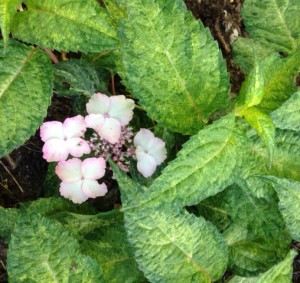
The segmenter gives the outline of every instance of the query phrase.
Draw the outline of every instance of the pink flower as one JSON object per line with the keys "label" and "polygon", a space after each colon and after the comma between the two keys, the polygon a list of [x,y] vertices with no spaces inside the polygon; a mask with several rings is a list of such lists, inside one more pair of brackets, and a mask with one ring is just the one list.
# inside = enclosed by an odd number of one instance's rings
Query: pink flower
{"label": "pink flower", "polygon": [[69,154],[75,157],[80,157],[84,154],[90,153],[90,148],[87,142],[81,138],[84,134],[86,130],[86,127],[83,116],[78,115],[78,116],[71,118],[67,118],[63,123],[55,121],[43,123],[40,129],[40,134],[41,138],[45,143],[43,147],[43,158],[50,162],[59,161],[63,161],[67,159]]}
{"label": "pink flower", "polygon": [[136,147],[137,168],[140,173],[146,178],[151,176],[155,171],[157,166],[159,165],[166,159],[167,155],[165,144],[160,138],[156,138],[153,133],[149,130],[145,129],[141,129],[136,135],[134,139],[134,144]]}
{"label": "pink flower", "polygon": [[99,93],[95,93],[91,98],[87,104],[87,112],[90,114],[84,118],[87,126],[95,130],[99,135],[102,138],[113,144],[118,142],[120,138],[121,132],[121,127],[127,125],[132,118],[133,114],[134,105],[134,101],[130,99],[126,99],[125,96],[121,95],[108,97],[107,95]]}
{"label": "pink flower", "polygon": [[83,161],[77,158],[73,158],[66,161],[59,162],[55,169],[55,171],[58,176],[62,181],[60,188],[60,194],[75,203],[81,203],[85,201],[89,198],[95,198],[100,196],[104,196],[107,192],[107,186],[103,183],[99,184],[96,180],[104,176],[106,163],[103,158],[88,158]]}

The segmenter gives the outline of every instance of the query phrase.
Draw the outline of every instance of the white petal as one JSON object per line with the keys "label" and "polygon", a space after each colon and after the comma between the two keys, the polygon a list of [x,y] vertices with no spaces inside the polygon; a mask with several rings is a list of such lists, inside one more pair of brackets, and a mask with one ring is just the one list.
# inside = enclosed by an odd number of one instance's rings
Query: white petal
{"label": "white petal", "polygon": [[71,155],[75,157],[80,157],[84,154],[89,154],[91,151],[88,143],[84,140],[80,138],[71,138],[66,141],[68,150]]}
{"label": "white petal", "polygon": [[156,138],[152,140],[152,142],[148,145],[148,149],[147,151],[151,156],[155,158],[157,165],[160,165],[167,157],[167,152],[165,147],[165,143],[159,138]]}
{"label": "white petal", "polygon": [[137,159],[137,168],[140,173],[146,178],[151,176],[155,171],[157,166],[156,162],[154,158],[148,154],[144,153],[140,153],[138,158]]}
{"label": "white petal", "polygon": [[42,150],[43,152],[43,158],[47,160],[49,162],[55,162],[62,161],[66,160],[69,154],[69,151],[68,151],[66,142],[64,140],[56,139],[51,139],[47,141],[46,141],[44,145]]}
{"label": "white petal", "polygon": [[121,132],[121,125],[119,121],[113,118],[106,118],[104,123],[101,128],[98,129],[98,134],[104,139],[113,144],[118,142],[120,138]]}
{"label": "white petal", "polygon": [[110,100],[108,96],[104,94],[99,93],[95,93],[90,99],[86,106],[86,107],[88,114],[103,114],[108,113],[110,102]]}
{"label": "white petal", "polygon": [[60,188],[59,190],[61,195],[66,198],[71,200],[73,203],[77,203],[78,204],[82,203],[88,199],[88,196],[84,194],[84,193],[82,190],[82,181],[76,181],[78,182],[71,183],[67,183],[63,182],[60,184]]}
{"label": "white petal", "polygon": [[110,98],[111,102],[109,109],[109,116],[118,120],[121,124],[123,126],[127,125],[132,118],[133,114],[133,110],[135,105],[133,100],[129,99],[126,99],[124,95],[119,95],[115,96],[111,96]]}
{"label": "white petal", "polygon": [[82,163],[82,167],[81,168],[84,179],[88,179],[95,180],[102,178],[104,175],[105,174],[106,162],[104,159],[105,158],[99,157],[101,158],[89,158],[85,159]]}
{"label": "white petal", "polygon": [[85,117],[85,122],[87,126],[88,127],[94,129],[96,131],[102,127],[104,123],[105,119],[103,115],[101,114],[90,114]]}
{"label": "white petal", "polygon": [[63,129],[65,137],[68,138],[80,137],[84,135],[86,131],[86,127],[84,119],[85,118],[80,115],[78,115],[76,116],[71,118],[67,118],[64,122],[63,125]]}
{"label": "white petal", "polygon": [[148,129],[144,129],[142,128],[136,135],[134,138],[134,145],[137,146],[139,145],[140,146],[145,150],[148,150],[149,146],[149,144],[151,144],[155,138],[154,134],[149,130]]}
{"label": "white petal", "polygon": [[66,161],[63,161],[59,162],[55,169],[55,171],[57,175],[62,181],[70,183],[70,182],[74,182],[78,181],[82,179],[82,175],[81,170],[82,162],[81,160],[77,158],[73,158]]}
{"label": "white petal", "polygon": [[51,122],[46,122],[41,125],[40,130],[40,134],[42,141],[46,142],[47,140],[54,139],[59,139],[63,140],[64,139],[64,135],[62,123],[57,121],[53,121]]}
{"label": "white petal", "polygon": [[98,197],[103,196],[107,193],[107,187],[104,183],[100,184],[97,181],[93,180],[85,180],[83,181],[82,190],[86,196],[87,195],[90,198],[94,198]]}

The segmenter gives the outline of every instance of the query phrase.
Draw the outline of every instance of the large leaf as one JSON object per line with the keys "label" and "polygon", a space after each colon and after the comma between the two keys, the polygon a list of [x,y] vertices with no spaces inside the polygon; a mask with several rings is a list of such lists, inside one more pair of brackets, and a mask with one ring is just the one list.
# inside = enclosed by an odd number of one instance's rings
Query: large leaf
{"label": "large leaf", "polygon": [[263,0],[265,1],[257,0],[244,0],[242,13],[246,28],[246,30],[250,33],[251,37],[261,42],[277,51],[280,51],[286,53],[291,53],[295,51],[300,42],[300,30],[299,7],[299,0]]}
{"label": "large leaf", "polygon": [[112,25],[106,11],[94,0],[25,0],[27,9],[15,15],[12,25],[12,32],[15,37],[27,42],[52,49],[68,51],[96,52],[105,50],[114,49],[116,45],[116,33],[115,29]]}
{"label": "large leaf", "polygon": [[293,181],[285,179],[281,179],[273,177],[267,176],[269,177],[265,177],[270,180],[277,193],[279,200],[279,208],[290,231],[294,240],[300,241],[300,182]]}
{"label": "large leaf", "polygon": [[145,108],[151,118],[158,121],[165,126],[173,131],[188,134],[193,134],[198,132],[208,120],[211,114],[218,110],[226,108],[228,101],[229,81],[225,62],[217,45],[212,38],[208,30],[203,27],[202,23],[194,19],[181,0],[152,1],[130,0],[118,0],[122,4],[127,4],[127,18],[120,21],[120,50],[123,67],[120,73],[133,95],[139,99],[139,103]]}
{"label": "large leaf", "polygon": [[19,146],[31,136],[42,122],[47,113],[47,109],[50,104],[50,99],[52,92],[52,69],[49,57],[43,52],[37,48],[29,47],[16,42],[11,42],[11,46],[4,55],[3,44],[0,42],[0,136],[0,158]]}
{"label": "large leaf", "polygon": [[297,253],[296,251],[292,250],[291,250],[283,261],[279,263],[264,273],[256,277],[248,278],[236,276],[229,281],[227,282],[230,283],[291,283],[292,281],[293,265],[293,261]]}
{"label": "large leaf", "polygon": [[16,12],[16,10],[17,6],[21,4],[22,0],[1,0],[0,3],[0,24],[1,32],[4,42],[4,48],[6,48],[8,43],[11,23],[13,17]]}
{"label": "large leaf", "polygon": [[3,237],[8,243],[11,234],[14,228],[16,222],[19,215],[19,213],[18,209],[13,208],[9,208],[5,209],[1,207],[0,208],[0,236]]}
{"label": "large leaf", "polygon": [[276,127],[283,129],[288,129],[296,131],[300,131],[300,91],[298,91],[298,92],[292,95],[290,99],[286,101],[283,105],[271,113],[271,117],[273,120]]}
{"label": "large leaf", "polygon": [[140,268],[151,282],[200,282],[207,283],[220,278],[226,269],[227,261],[227,248],[223,239],[214,226],[207,222],[202,217],[198,218],[185,212],[178,212],[165,206],[161,209],[156,209],[148,205],[141,207],[133,208],[127,207],[128,203],[128,197],[133,191],[142,190],[141,186],[135,183],[114,166],[114,171],[119,184],[126,197],[124,202],[125,216],[125,226],[128,234],[128,238],[135,251],[135,256]]}
{"label": "large leaf", "polygon": [[38,214],[24,214],[19,220],[11,236],[7,261],[7,266],[10,282],[36,282],[40,283],[57,282],[104,282],[100,266],[93,260],[89,257],[85,256],[80,253],[80,247],[77,241],[64,229],[62,225],[54,221],[51,221]]}

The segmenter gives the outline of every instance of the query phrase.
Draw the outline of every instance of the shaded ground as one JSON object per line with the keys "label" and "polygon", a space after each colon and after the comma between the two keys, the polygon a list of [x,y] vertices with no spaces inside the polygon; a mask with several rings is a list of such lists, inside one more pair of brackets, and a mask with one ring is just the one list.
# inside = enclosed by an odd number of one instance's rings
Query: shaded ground
{"label": "shaded ground", "polygon": [[[0,167],[0,206],[9,207],[17,207],[19,202],[33,200],[43,195],[43,184],[47,169],[47,164],[42,158],[42,153],[41,151],[42,143],[37,135],[34,136],[21,147],[10,154],[10,159],[1,158]],[[243,0],[185,0],[187,6],[192,12],[195,17],[201,19],[205,26],[209,27],[214,37],[218,42],[220,47],[227,62],[228,70],[230,74],[233,93],[237,93],[244,79],[244,75],[232,60],[230,44],[236,35],[245,35],[245,33],[240,13],[241,7]],[[54,98],[52,105],[49,110],[47,119],[63,121],[67,117],[72,115],[70,103],[69,99],[59,98]],[[101,210],[108,210],[113,208],[114,204],[118,202],[119,198],[118,192],[113,183],[110,191],[106,198],[96,202],[97,207]],[[0,282],[7,282],[7,277],[5,263],[7,247],[4,241],[0,239]],[[293,282],[300,282],[300,255],[294,260],[294,275]],[[299,243],[294,243],[293,247],[300,249]]]}

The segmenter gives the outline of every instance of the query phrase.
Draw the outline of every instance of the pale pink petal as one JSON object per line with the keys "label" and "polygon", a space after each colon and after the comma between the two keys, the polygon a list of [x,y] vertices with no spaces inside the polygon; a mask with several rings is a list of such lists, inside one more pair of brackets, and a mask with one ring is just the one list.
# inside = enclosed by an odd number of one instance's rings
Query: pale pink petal
{"label": "pale pink petal", "polygon": [[86,159],[82,162],[81,171],[84,178],[84,179],[88,179],[95,180],[99,179],[103,177],[105,173],[106,161],[105,162],[104,158],[101,157],[99,158],[88,158]]}
{"label": "pale pink petal", "polygon": [[59,139],[63,140],[64,139],[64,135],[62,123],[57,121],[53,121],[51,122],[46,122],[41,125],[40,130],[40,134],[42,141],[46,142],[47,140],[54,139]]}
{"label": "pale pink petal", "polygon": [[44,145],[42,150],[43,152],[43,158],[47,160],[49,162],[55,162],[62,161],[66,160],[69,154],[66,143],[64,140],[56,139],[49,139],[51,140],[46,141]]}
{"label": "pale pink petal", "polygon": [[153,141],[155,138],[154,134],[149,130],[148,129],[144,129],[142,128],[136,135],[134,138],[134,145],[137,146],[139,145],[140,146],[145,150],[148,150],[149,146]]}
{"label": "pale pink petal", "polygon": [[151,176],[155,171],[157,166],[156,162],[154,158],[148,154],[141,152],[138,154],[137,155],[137,168],[140,173],[146,178]]}
{"label": "pale pink petal", "polygon": [[155,158],[157,165],[160,165],[167,157],[167,152],[165,147],[165,143],[159,138],[154,138],[148,146],[147,152],[153,157]]}
{"label": "pale pink petal", "polygon": [[108,114],[112,118],[114,118],[118,120],[121,124],[123,126],[127,125],[132,118],[133,116],[133,110],[135,106],[135,105],[134,101],[130,99],[126,99],[124,95],[119,95],[115,96],[111,96],[110,99],[111,101]]}
{"label": "pale pink petal", "polygon": [[66,198],[70,200],[74,203],[78,204],[82,203],[88,199],[88,197],[82,190],[82,185],[83,181],[76,181],[78,182],[69,183],[63,182],[60,184],[60,188],[59,190],[61,195]]}
{"label": "pale pink petal", "polygon": [[94,198],[98,197],[103,196],[107,193],[107,187],[105,183],[99,184],[97,181],[93,180],[84,180],[83,182],[82,189],[83,193],[89,197],[90,198]]}
{"label": "pale pink petal", "polygon": [[65,137],[69,139],[70,138],[81,137],[85,134],[86,130],[86,126],[85,124],[84,117],[80,115],[78,115],[76,116],[71,118],[67,118],[64,122],[63,125],[63,129]]}
{"label": "pale pink petal", "polygon": [[66,141],[67,147],[70,154],[75,157],[80,157],[84,154],[88,154],[92,151],[91,150],[88,143],[84,140],[80,138],[71,138]]}
{"label": "pale pink petal", "polygon": [[98,93],[96,93],[90,98],[88,103],[87,103],[86,107],[88,114],[103,114],[108,113],[110,102],[110,100],[108,96],[104,94]]}
{"label": "pale pink petal", "polygon": [[73,158],[66,161],[59,162],[55,169],[55,171],[57,175],[62,181],[67,182],[69,183],[78,181],[82,179],[82,175],[81,170],[82,161],[80,159],[76,158]]}
{"label": "pale pink petal", "polygon": [[90,114],[85,117],[85,122],[87,126],[88,127],[94,129],[96,131],[98,131],[103,125],[105,121],[105,119],[103,115],[101,114]]}
{"label": "pale pink petal", "polygon": [[109,142],[113,144],[118,142],[120,138],[121,132],[121,125],[119,121],[115,119],[111,118],[106,118],[104,123],[101,128],[100,127],[97,131],[100,136],[101,137]]}

